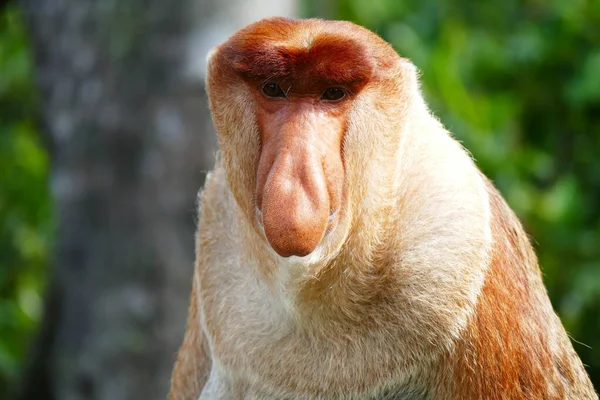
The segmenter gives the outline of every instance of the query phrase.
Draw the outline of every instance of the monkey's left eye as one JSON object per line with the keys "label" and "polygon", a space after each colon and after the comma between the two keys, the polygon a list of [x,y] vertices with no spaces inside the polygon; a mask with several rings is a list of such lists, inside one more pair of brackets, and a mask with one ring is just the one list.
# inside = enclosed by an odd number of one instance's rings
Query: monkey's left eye
{"label": "monkey's left eye", "polygon": [[262,88],[262,91],[266,96],[275,98],[278,97],[285,97],[285,94],[279,85],[272,83],[267,83],[269,84],[265,84]]}
{"label": "monkey's left eye", "polygon": [[321,98],[323,100],[334,101],[339,100],[345,97],[346,93],[343,89],[334,87],[326,89]]}

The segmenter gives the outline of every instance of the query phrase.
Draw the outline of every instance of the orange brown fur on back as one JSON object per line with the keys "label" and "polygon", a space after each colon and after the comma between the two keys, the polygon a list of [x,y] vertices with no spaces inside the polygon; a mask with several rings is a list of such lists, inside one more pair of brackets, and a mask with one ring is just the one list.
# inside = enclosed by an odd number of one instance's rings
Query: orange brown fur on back
{"label": "orange brown fur on back", "polygon": [[496,190],[490,183],[492,214],[492,233],[494,240],[491,265],[475,311],[452,357],[454,369],[453,379],[457,398],[508,399],[587,399],[596,398],[586,373],[547,297],[535,255],[527,237],[519,222]]}
{"label": "orange brown fur on back", "polygon": [[[547,297],[533,250],[518,220],[464,150],[432,116],[420,93],[415,67],[374,34],[351,23],[273,18],[248,26],[216,49],[209,58],[207,88],[222,155],[200,195],[200,218],[197,235],[197,257],[188,325],[173,373],[170,400],[255,399],[442,399],[597,399],[591,383]],[[329,87],[343,88],[345,96],[332,102],[320,94]]]}

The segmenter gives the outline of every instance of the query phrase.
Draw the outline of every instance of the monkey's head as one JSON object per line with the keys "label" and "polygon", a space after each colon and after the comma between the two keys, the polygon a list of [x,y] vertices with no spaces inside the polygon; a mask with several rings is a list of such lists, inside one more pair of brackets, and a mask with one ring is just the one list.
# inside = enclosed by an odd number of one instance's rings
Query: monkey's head
{"label": "monkey's head", "polygon": [[269,18],[247,26],[213,51],[209,57],[207,88],[214,123],[218,134],[223,163],[233,195],[251,222],[280,256],[307,256],[321,245],[339,249],[352,227],[353,215],[361,213],[361,205],[372,196],[385,195],[376,188],[391,171],[373,171],[374,165],[393,164],[400,137],[401,126],[410,92],[416,88],[414,69],[407,60],[401,59],[389,45],[370,31],[347,22]]}

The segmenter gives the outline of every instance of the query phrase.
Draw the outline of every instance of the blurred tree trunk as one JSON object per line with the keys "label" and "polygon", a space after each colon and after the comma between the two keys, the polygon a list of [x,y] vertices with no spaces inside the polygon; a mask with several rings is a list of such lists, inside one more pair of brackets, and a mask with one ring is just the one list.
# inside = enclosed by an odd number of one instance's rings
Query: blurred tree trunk
{"label": "blurred tree trunk", "polygon": [[47,136],[53,162],[52,181],[58,228],[54,274],[47,296],[43,322],[16,398],[21,399],[98,399],[105,400],[166,398],[168,382],[176,351],[182,337],[191,282],[194,247],[195,196],[207,170],[212,167],[216,145],[202,85],[205,52],[231,32],[263,13],[290,14],[293,5],[291,0],[274,5],[265,0],[197,0],[22,0],[35,54],[38,82],[41,92],[42,126]]}

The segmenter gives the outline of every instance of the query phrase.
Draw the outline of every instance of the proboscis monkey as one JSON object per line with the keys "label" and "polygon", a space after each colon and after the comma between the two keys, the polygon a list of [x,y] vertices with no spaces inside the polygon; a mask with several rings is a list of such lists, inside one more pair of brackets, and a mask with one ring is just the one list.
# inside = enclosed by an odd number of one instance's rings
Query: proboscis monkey
{"label": "proboscis monkey", "polygon": [[207,85],[210,105],[222,155],[200,195],[200,218],[197,236],[197,256],[187,331],[175,365],[170,396],[171,400],[248,399],[508,399],[598,399],[596,393],[547,296],[534,252],[519,221],[493,186],[477,169],[471,158],[432,115],[420,94],[416,68],[373,33],[352,23],[271,18],[246,26],[209,55]]}

